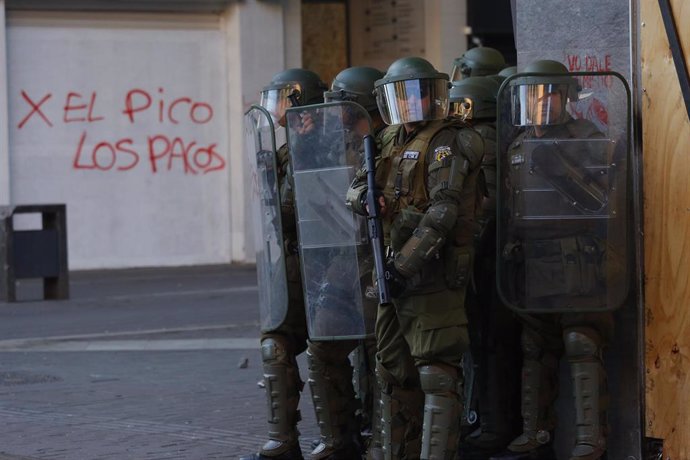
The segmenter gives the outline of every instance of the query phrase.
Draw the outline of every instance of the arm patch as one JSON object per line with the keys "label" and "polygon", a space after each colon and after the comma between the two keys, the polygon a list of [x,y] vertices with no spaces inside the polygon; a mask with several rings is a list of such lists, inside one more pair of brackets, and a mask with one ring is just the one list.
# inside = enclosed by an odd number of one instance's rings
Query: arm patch
{"label": "arm patch", "polygon": [[448,157],[453,155],[453,153],[450,147],[451,146],[440,146],[434,149],[434,161],[439,162]]}

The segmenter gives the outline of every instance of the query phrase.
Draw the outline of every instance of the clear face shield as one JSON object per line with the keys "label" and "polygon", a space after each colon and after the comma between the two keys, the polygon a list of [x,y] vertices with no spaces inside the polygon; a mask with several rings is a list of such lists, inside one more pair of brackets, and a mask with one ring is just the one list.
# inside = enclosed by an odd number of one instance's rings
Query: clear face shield
{"label": "clear face shield", "polygon": [[448,116],[458,118],[462,120],[473,119],[473,102],[471,98],[466,97],[459,100],[449,102],[449,109]]}
{"label": "clear face shield", "polygon": [[[365,116],[366,112],[351,106],[343,106],[342,110],[343,124],[350,127],[354,132],[358,133],[362,136],[369,133],[368,125],[370,120]],[[341,102],[345,101],[360,104],[359,99],[362,94],[355,93],[350,91],[340,90],[324,91],[324,102],[327,103]]]}
{"label": "clear face shield", "polygon": [[390,125],[442,119],[446,117],[448,112],[448,81],[444,79],[417,79],[396,81],[381,85],[375,89],[378,107],[384,122]]}
{"label": "clear face shield", "polygon": [[299,85],[295,83],[291,83],[281,87],[265,89],[261,92],[260,105],[266,109],[271,115],[275,123],[279,122],[284,116],[287,109],[293,106],[293,102],[297,101],[301,94],[301,90]]}
{"label": "clear face shield", "polygon": [[544,126],[564,123],[567,118],[566,106],[568,101],[569,84],[525,84],[511,87],[511,117],[513,126]]}
{"label": "clear face shield", "polygon": [[453,82],[461,80],[467,76],[469,76],[468,68],[467,68],[466,64],[462,63],[454,63],[450,79],[451,82]]}

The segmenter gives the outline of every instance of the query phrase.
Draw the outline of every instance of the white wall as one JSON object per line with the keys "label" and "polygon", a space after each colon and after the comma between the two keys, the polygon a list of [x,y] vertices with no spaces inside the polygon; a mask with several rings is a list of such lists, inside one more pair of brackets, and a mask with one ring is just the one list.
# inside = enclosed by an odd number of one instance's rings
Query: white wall
{"label": "white wall", "polygon": [[[10,163],[8,133],[8,117],[7,94],[7,65],[1,65],[0,68],[0,205],[8,205],[12,203],[10,192]],[[0,0],[0,63],[6,63],[6,38],[5,15],[5,0]]]}
{"label": "white wall", "polygon": [[301,58],[300,9],[299,0],[291,0],[283,3],[254,1],[235,4],[229,7],[222,19],[226,37],[226,56],[229,93],[228,118],[230,138],[229,152],[230,192],[231,244],[233,261],[255,261],[252,222],[248,189],[249,183],[247,179],[249,172],[245,153],[243,119],[245,111],[253,104],[258,103],[260,91],[270,80],[273,75],[288,67],[299,67]]}
{"label": "white wall", "polygon": [[[131,14],[25,13],[9,15],[7,26],[10,165],[12,203],[67,203],[69,260],[71,269],[221,263],[230,261],[228,203],[227,98],[226,69],[222,62],[224,43],[217,16],[200,16]],[[141,107],[141,111],[127,113],[128,100],[133,109]]]}

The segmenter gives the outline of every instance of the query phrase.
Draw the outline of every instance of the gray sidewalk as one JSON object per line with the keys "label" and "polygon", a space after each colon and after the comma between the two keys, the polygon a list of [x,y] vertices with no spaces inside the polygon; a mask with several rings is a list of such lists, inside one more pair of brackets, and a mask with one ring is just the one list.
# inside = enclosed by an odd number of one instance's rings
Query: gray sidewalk
{"label": "gray sidewalk", "polygon": [[[231,459],[257,449],[265,440],[265,392],[257,384],[261,379],[256,279],[253,267],[213,266],[200,267],[71,273],[71,299],[67,301],[27,301],[0,305],[0,459]],[[317,432],[307,387],[301,405],[303,420],[300,424],[304,454]],[[303,380],[307,375],[303,356],[300,360]],[[31,295],[31,283],[22,289]],[[238,365],[247,358],[247,368]]]}

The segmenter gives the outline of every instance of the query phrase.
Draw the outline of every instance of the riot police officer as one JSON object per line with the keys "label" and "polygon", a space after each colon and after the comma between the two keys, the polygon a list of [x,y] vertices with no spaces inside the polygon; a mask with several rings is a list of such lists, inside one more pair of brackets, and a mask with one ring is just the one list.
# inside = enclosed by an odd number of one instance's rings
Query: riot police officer
{"label": "riot police officer", "polygon": [[[350,460],[361,457],[363,447],[359,429],[364,428],[376,436],[377,429],[371,426],[373,406],[377,401],[373,371],[376,350],[374,337],[361,340],[310,340],[308,344],[309,382],[317,420],[320,430],[320,441],[311,454],[311,459]],[[324,102],[351,101],[363,107],[370,115],[374,132],[384,126],[373,94],[374,82],[383,77],[382,71],[369,67],[351,67],[340,72],[333,80],[330,90],[324,93]],[[365,329],[373,332],[377,305],[371,277],[372,260],[360,249],[359,254],[359,275],[363,283],[364,302],[364,320],[371,324]],[[360,164],[361,139],[371,129],[363,117],[364,125],[357,127],[357,120],[346,120],[354,129],[353,145],[347,147],[348,154],[356,155]],[[339,266],[337,258],[331,261],[331,269],[325,274],[331,286],[337,285],[346,267]],[[355,389],[353,385],[353,368],[348,361],[348,354],[354,353],[353,361],[357,368],[356,392],[359,397],[359,403],[355,398]],[[350,112],[349,115],[355,117],[358,113]]]}
{"label": "riot police officer", "polygon": [[[275,320],[262,322],[261,347],[265,387],[268,404],[268,440],[257,453],[240,458],[246,460],[276,459],[283,460],[302,460],[303,456],[299,444],[297,423],[300,419],[298,405],[301,391],[304,385],[300,378],[296,357],[307,349],[307,332],[298,254],[294,204],[291,181],[288,175],[288,147],[284,145],[277,150],[277,182],[281,221],[283,258],[277,262],[285,265],[287,297],[283,310],[266,312]],[[261,106],[270,113],[274,121],[284,127],[286,109],[296,104],[305,105],[321,102],[326,86],[315,73],[305,69],[288,69],[275,75],[261,93]]]}
{"label": "riot police officer", "polygon": [[[499,246],[502,250],[498,264],[499,288],[506,302],[527,312],[521,314],[523,363],[522,397],[523,432],[508,445],[509,458],[553,458],[551,446],[555,424],[553,405],[557,392],[558,361],[564,350],[570,366],[575,408],[575,438],[570,460],[592,460],[601,458],[606,449],[606,376],[602,360],[602,350],[612,335],[613,321],[609,310],[622,303],[625,274],[621,260],[626,252],[625,233],[612,231],[625,206],[617,207],[616,196],[625,190],[625,175],[616,172],[615,149],[616,142],[608,138],[589,120],[573,118],[566,109],[566,103],[578,100],[578,82],[561,63],[554,61],[536,61],[525,68],[525,72],[548,74],[513,77],[504,88],[511,93],[505,111],[522,130],[502,152],[501,158]],[[609,233],[619,233],[610,239]]]}
{"label": "riot police officer", "polygon": [[[381,389],[382,439],[384,459],[453,459],[457,450],[460,409],[459,392],[462,386],[461,357],[468,346],[467,321],[464,309],[466,291],[470,285],[473,249],[472,240],[476,231],[475,210],[478,204],[477,181],[484,145],[478,134],[455,120],[447,119],[449,79],[423,58],[409,57],[395,61],[382,79],[376,82],[377,102],[385,123],[391,125],[380,134],[381,154],[376,166],[376,184],[380,187],[385,245],[390,249],[387,271],[393,304],[379,306],[376,324],[377,352],[376,370]],[[362,200],[366,192],[366,183],[355,182],[348,193],[351,209],[363,214],[367,213]]]}
{"label": "riot police officer", "polygon": [[451,75],[451,81],[455,82],[467,77],[480,76],[485,76],[498,74],[507,65],[504,57],[501,52],[491,47],[480,46],[469,49],[461,56],[453,61],[453,67]]}
{"label": "riot police officer", "polygon": [[481,166],[484,189],[484,194],[477,218],[480,228],[476,238],[477,248],[475,267],[475,284],[477,288],[477,300],[467,308],[474,375],[475,383],[471,387],[478,395],[479,429],[467,436],[461,448],[463,459],[482,458],[500,451],[517,434],[516,429],[519,419],[519,409],[515,403],[519,392],[519,332],[513,314],[499,301],[495,288],[495,269],[496,157],[496,95],[500,86],[491,76],[481,77],[468,77],[453,83],[449,95],[450,107],[449,116],[458,117],[477,131],[484,141],[485,150]]}

